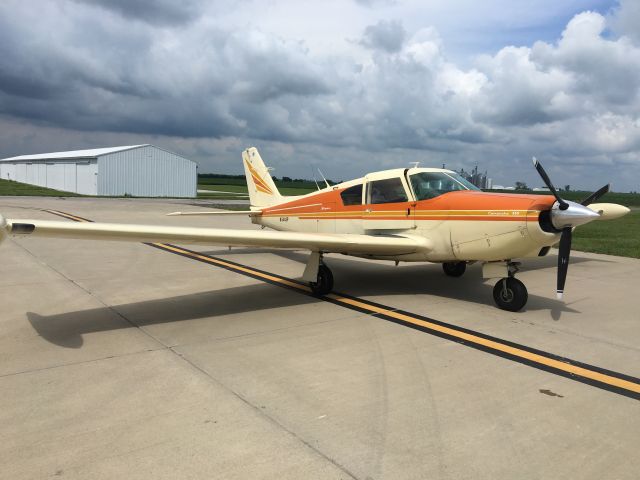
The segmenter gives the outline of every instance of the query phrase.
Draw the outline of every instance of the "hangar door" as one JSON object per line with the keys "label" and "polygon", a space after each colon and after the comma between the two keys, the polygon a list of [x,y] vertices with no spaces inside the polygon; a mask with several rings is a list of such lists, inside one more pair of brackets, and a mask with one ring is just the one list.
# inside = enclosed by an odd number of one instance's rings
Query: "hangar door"
{"label": "hangar door", "polygon": [[64,186],[63,191],[76,192],[76,163],[63,163],[64,169]]}
{"label": "hangar door", "polygon": [[37,185],[38,181],[38,169],[37,171],[38,165],[36,164],[30,163],[26,163],[26,183],[33,185]]}
{"label": "hangar door", "polygon": [[89,195],[97,195],[97,163],[85,162],[87,163],[77,163],[77,193]]}
{"label": "hangar door", "polygon": [[47,187],[50,188],[60,190],[64,190],[65,181],[64,180],[64,164],[56,163],[50,163],[46,165],[46,169]]}
{"label": "hangar door", "polygon": [[16,165],[16,178],[13,180],[19,181],[17,182],[27,183],[27,173],[26,167],[27,167],[25,163],[19,163],[17,164]]}

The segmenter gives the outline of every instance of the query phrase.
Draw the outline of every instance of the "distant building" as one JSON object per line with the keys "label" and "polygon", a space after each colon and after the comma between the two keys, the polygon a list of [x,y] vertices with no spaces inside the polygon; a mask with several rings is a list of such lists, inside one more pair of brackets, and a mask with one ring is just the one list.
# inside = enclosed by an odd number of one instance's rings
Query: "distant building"
{"label": "distant building", "polygon": [[548,192],[550,191],[548,187],[544,186],[546,187],[537,187],[533,188],[533,191],[536,192]]}
{"label": "distant building", "polygon": [[164,197],[196,197],[197,167],[195,162],[152,145],[144,145],[126,146],[17,156],[0,160],[0,178],[86,195]]}
{"label": "distant building", "polygon": [[458,172],[461,176],[479,188],[483,189],[487,189],[491,188],[490,184],[492,183],[491,179],[487,177],[487,172],[483,173],[480,173],[476,165],[473,170],[469,173],[462,169]]}

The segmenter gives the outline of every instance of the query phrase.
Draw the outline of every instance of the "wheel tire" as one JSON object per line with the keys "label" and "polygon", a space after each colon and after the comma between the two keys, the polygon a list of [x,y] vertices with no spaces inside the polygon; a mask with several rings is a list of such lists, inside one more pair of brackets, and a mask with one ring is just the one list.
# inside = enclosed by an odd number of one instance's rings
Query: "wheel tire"
{"label": "wheel tire", "polygon": [[[515,312],[519,311],[526,305],[528,298],[528,293],[524,283],[513,277],[507,277],[499,280],[494,287],[493,292],[494,301],[499,308],[505,310]],[[506,289],[504,284],[506,280]]]}
{"label": "wheel tire", "polygon": [[320,265],[318,270],[317,281],[315,282],[310,282],[309,285],[313,294],[319,296],[325,295],[329,293],[333,288],[333,276],[331,270],[325,265]]}
{"label": "wheel tire", "polygon": [[460,277],[465,273],[466,269],[466,262],[448,262],[442,264],[443,270],[446,275],[452,277]]}

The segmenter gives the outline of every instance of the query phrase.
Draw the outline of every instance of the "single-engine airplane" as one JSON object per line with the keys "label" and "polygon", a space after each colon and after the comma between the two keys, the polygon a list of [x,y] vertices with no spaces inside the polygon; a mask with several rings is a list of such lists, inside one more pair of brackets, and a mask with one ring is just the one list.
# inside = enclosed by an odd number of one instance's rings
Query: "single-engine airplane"
{"label": "single-engine airplane", "polygon": [[0,241],[8,234],[87,239],[152,242],[181,242],[211,245],[303,249],[311,252],[302,276],[315,295],[327,295],[333,288],[333,275],[322,259],[325,252],[400,262],[441,262],[445,275],[460,277],[469,263],[482,262],[484,278],[498,278],[492,293],[498,308],[518,312],[527,303],[528,295],[525,285],[515,277],[519,264],[514,259],[547,255],[552,245],[559,241],[557,280],[557,296],[562,299],[568,267],[573,229],[590,221],[617,218],[630,211],[622,205],[594,202],[610,190],[608,184],[578,203],[562,199],[539,162],[534,158],[534,165],[552,195],[503,194],[483,192],[453,171],[435,168],[401,168],[372,173],[358,179],[331,186],[302,196],[281,196],[256,147],[242,153],[250,200],[250,210],[242,212],[175,212],[168,215],[249,215],[253,223],[273,230],[245,230],[34,220],[0,218]]}

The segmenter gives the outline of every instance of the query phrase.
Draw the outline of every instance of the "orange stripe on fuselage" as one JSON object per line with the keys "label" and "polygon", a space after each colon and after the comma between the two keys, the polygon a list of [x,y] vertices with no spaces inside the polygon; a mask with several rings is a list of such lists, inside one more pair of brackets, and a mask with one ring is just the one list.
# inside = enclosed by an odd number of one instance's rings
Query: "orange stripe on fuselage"
{"label": "orange stripe on fuselage", "polygon": [[[351,219],[400,220],[414,219],[419,220],[501,221],[537,221],[540,211],[550,209],[556,199],[549,195],[504,194],[473,191],[464,191],[450,192],[429,200],[384,204],[344,206],[340,194],[344,189],[337,189],[310,194],[305,197],[264,209],[262,213],[262,217],[289,216],[310,220],[333,219]],[[295,209],[295,211],[285,213],[282,209]],[[365,208],[372,211],[365,212]]]}

